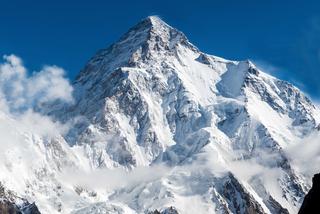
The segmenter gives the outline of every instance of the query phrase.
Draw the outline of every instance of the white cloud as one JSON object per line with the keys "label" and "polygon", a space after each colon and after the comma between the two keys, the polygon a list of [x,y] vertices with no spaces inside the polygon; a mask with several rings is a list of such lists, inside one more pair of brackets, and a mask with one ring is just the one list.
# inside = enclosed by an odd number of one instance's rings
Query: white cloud
{"label": "white cloud", "polygon": [[[147,183],[160,178],[165,175],[170,173],[170,169],[168,167],[161,165],[153,165],[155,166],[137,167],[132,170],[128,171],[122,168],[110,169],[105,168],[103,169],[97,169],[86,171],[78,169],[72,168],[65,168],[59,175],[61,180],[65,181],[73,186],[80,186],[88,189],[93,190],[103,189],[112,190],[125,187],[128,188],[138,185],[142,183]],[[94,183],[92,178],[100,178],[94,180]]]}
{"label": "white cloud", "polygon": [[285,150],[288,157],[289,157],[291,164],[293,164],[296,170],[299,170],[299,172],[305,175],[309,178],[311,178],[314,174],[319,173],[320,159],[320,133],[318,132],[317,132],[303,140],[299,142],[293,144]]}
{"label": "white cloud", "polygon": [[41,102],[45,102],[56,99],[61,99],[69,102],[72,101],[72,87],[67,80],[63,77],[65,73],[63,69],[55,66],[45,66],[40,72],[36,73],[29,79],[27,87],[29,94],[33,97]]}
{"label": "white cloud", "polygon": [[46,102],[53,101],[59,99],[68,102],[72,102],[72,93],[73,89],[68,80],[64,78],[65,73],[63,69],[56,66],[45,66],[42,70],[35,72],[30,76],[28,75],[27,70],[23,65],[22,60],[18,57],[14,55],[5,55],[3,58],[4,62],[0,64],[0,96],[2,105],[6,104],[6,109],[12,111],[24,111],[38,106]]}

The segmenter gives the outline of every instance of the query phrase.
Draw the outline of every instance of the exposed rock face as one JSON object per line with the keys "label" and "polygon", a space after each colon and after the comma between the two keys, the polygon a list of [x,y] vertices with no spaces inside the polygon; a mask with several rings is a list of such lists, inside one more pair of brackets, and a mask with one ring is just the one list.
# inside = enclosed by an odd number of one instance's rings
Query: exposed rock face
{"label": "exposed rock face", "polygon": [[245,189],[237,180],[232,174],[230,174],[228,179],[225,183],[223,187],[223,190],[222,195],[229,203],[229,208],[231,212],[231,213],[242,214],[240,213],[255,214],[264,214],[263,208],[261,206]]}
{"label": "exposed rock face", "polygon": [[1,200],[0,203],[0,213],[3,214],[41,214],[37,207],[34,203],[30,204],[25,204],[21,207],[22,206],[17,206],[16,204],[11,202],[7,200]]}
{"label": "exposed rock face", "polygon": [[20,212],[18,207],[14,204],[8,201],[4,200],[5,201],[0,201],[0,213],[5,214],[21,214],[21,212]]}
{"label": "exposed rock face", "polygon": [[30,203],[26,204],[21,208],[20,209],[22,213],[23,214],[41,214],[38,208],[35,203],[29,204]]}
{"label": "exposed rock face", "polygon": [[[1,183],[0,184],[0,213],[3,214],[41,214],[34,202],[30,204],[28,201],[17,196],[12,192],[5,189]],[[16,204],[16,200],[20,200],[19,204]]]}
{"label": "exposed rock face", "polygon": [[156,210],[152,212],[148,213],[149,214],[179,214],[177,210],[173,207],[168,207],[170,208],[167,208],[160,212],[161,211]]}
{"label": "exposed rock face", "polygon": [[299,211],[299,214],[320,213],[320,205],[319,201],[320,197],[320,174],[315,174],[312,180],[312,187],[307,194],[304,199],[301,207]]}
{"label": "exposed rock face", "polygon": [[279,204],[276,200],[271,197],[273,196],[270,196],[268,202],[266,203],[268,206],[271,213],[284,214],[289,214],[289,211],[285,208],[280,205],[282,204]]}

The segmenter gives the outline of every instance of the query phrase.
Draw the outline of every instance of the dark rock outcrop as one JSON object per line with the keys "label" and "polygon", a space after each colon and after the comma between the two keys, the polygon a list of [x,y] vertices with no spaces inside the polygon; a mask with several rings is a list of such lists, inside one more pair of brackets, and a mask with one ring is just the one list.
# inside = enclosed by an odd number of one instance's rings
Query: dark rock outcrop
{"label": "dark rock outcrop", "polygon": [[27,214],[41,214],[38,208],[35,203],[29,203],[25,204],[22,208],[21,206],[20,211],[22,211],[22,213]]}
{"label": "dark rock outcrop", "polygon": [[3,214],[41,214],[34,202],[32,203],[26,202],[22,205],[18,205],[13,202],[10,201],[5,199],[1,199],[0,202],[0,213]]}
{"label": "dark rock outcrop", "polygon": [[0,213],[3,214],[21,214],[21,212],[20,212],[18,207],[13,203],[9,201],[5,200],[1,200],[0,203]]}
{"label": "dark rock outcrop", "polygon": [[171,207],[173,206],[169,207],[161,211],[161,212],[157,210],[157,209],[151,212],[148,213],[151,214],[179,214],[175,207]]}
{"label": "dark rock outcrop", "polygon": [[229,208],[232,212],[233,213],[239,214],[243,213],[250,214],[265,214],[262,207],[261,206],[239,182],[234,176],[231,172],[229,175],[224,184],[223,189],[222,196],[227,200]]}
{"label": "dark rock outcrop", "polygon": [[269,198],[266,203],[268,208],[269,208],[271,213],[284,214],[289,214],[289,212],[286,208],[282,207],[280,203],[279,203],[271,196],[269,196]]}
{"label": "dark rock outcrop", "polygon": [[[13,192],[4,188],[4,187],[0,182],[0,214],[41,214],[37,207],[35,203],[30,203],[26,200],[20,197],[19,197]],[[22,204],[17,205],[15,202],[16,198],[23,202]]]}
{"label": "dark rock outcrop", "polygon": [[319,174],[315,174],[312,180],[313,184],[312,187],[308,193],[305,197],[302,205],[300,209],[298,214],[305,214],[316,213],[320,213],[320,200],[319,202],[320,196],[320,172]]}

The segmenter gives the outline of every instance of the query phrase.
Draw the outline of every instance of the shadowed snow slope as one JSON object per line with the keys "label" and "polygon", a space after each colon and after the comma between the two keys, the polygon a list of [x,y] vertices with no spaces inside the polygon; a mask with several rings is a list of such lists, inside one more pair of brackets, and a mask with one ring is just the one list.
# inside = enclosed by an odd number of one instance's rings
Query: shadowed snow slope
{"label": "shadowed snow slope", "polygon": [[[70,104],[55,102],[45,105],[42,111],[61,123],[69,124],[70,128],[67,133],[45,141],[41,138],[28,133],[23,137],[32,152],[39,156],[39,162],[29,168],[23,163],[17,168],[1,164],[6,171],[0,179],[17,176],[25,182],[8,182],[7,187],[21,196],[36,201],[39,209],[45,213],[145,213],[157,210],[163,213],[168,213],[172,210],[182,213],[296,213],[310,184],[305,182],[310,178],[292,164],[286,149],[316,133],[320,120],[320,110],[295,87],[289,83],[275,78],[259,70],[249,61],[231,61],[203,53],[188,41],[183,33],[165,23],[157,17],[151,16],[142,21],[132,28],[113,45],[98,52],[87,64],[79,74],[74,84],[74,102]],[[18,173],[21,167],[23,171],[22,176]]]}

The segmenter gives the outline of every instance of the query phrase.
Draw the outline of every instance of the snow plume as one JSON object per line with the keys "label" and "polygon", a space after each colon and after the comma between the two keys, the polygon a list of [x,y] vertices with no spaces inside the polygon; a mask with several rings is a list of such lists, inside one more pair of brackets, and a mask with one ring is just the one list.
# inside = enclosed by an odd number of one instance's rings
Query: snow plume
{"label": "snow plume", "polygon": [[27,70],[23,65],[22,60],[18,57],[14,55],[5,55],[3,58],[4,62],[0,64],[0,94],[2,107],[8,111],[12,112],[17,111],[23,111],[37,107],[46,102],[53,101],[59,99],[68,102],[72,102],[72,87],[64,77],[65,73],[63,69],[56,66],[44,66],[43,69],[38,72],[34,72],[31,76],[28,75]]}
{"label": "snow plume", "polygon": [[280,68],[266,61],[262,60],[251,59],[252,62],[256,65],[258,69],[263,70],[261,71],[266,72],[271,75],[279,76],[279,72],[283,72],[284,69],[282,68]]}
{"label": "snow plume", "polygon": [[314,174],[319,173],[320,159],[320,133],[316,132],[301,141],[294,144],[286,149],[286,152],[291,162],[295,168],[297,170],[298,170],[309,178],[311,178]]}

